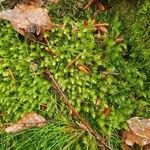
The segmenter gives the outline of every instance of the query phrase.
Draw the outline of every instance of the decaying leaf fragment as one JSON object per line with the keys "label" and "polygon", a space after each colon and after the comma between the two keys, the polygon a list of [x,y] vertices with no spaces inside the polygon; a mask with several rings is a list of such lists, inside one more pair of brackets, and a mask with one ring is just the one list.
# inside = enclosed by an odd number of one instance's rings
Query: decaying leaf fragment
{"label": "decaying leaf fragment", "polygon": [[150,139],[150,119],[143,119],[138,117],[135,117],[131,118],[131,119],[127,121],[130,129],[138,136],[143,137],[149,139]]}
{"label": "decaying leaf fragment", "polygon": [[[100,34],[102,35],[106,33],[108,33],[108,28],[109,24],[107,23],[102,22],[98,22],[94,19],[92,22],[94,29],[94,31],[96,31]],[[89,23],[88,21],[84,21],[84,27],[88,27]]]}
{"label": "decaying leaf fragment", "polygon": [[94,5],[98,8],[96,9],[99,9],[103,11],[105,10],[105,8],[99,0],[89,0],[87,5],[85,6],[84,10]]}
{"label": "decaying leaf fragment", "polygon": [[111,109],[112,108],[108,107],[107,108],[106,107],[102,113],[106,118],[111,112]]}
{"label": "decaying leaf fragment", "polygon": [[34,5],[35,5],[39,7],[40,7],[44,4],[44,0],[20,0],[20,4]]}
{"label": "decaying leaf fragment", "polygon": [[82,72],[87,73],[85,74],[90,74],[90,70],[86,65],[80,64],[79,66],[78,64],[78,69]]}
{"label": "decaying leaf fragment", "polygon": [[108,23],[100,23],[95,21],[97,20],[93,20],[93,24],[95,31],[98,31],[98,33],[103,34],[108,33],[108,29],[107,29],[109,25]]}
{"label": "decaying leaf fragment", "polygon": [[43,3],[39,0],[35,0],[28,3],[27,2],[25,3],[18,4],[13,8],[15,9],[11,9],[0,12],[0,18],[10,21],[13,27],[16,31],[32,40],[37,41],[35,40],[41,41],[45,32],[46,31],[51,29],[51,21],[49,16],[47,10],[40,7],[42,4]]}
{"label": "decaying leaf fragment", "polygon": [[5,132],[10,133],[14,133],[18,132],[34,127],[43,127],[45,126],[47,122],[46,119],[39,115],[33,112],[29,113],[22,117],[19,121],[14,124],[13,124],[3,130],[5,130]]}
{"label": "decaying leaf fragment", "polygon": [[121,35],[119,36],[117,36],[115,40],[116,43],[118,44],[123,42],[124,41],[124,37]]}
{"label": "decaying leaf fragment", "polygon": [[127,121],[127,122],[130,130],[128,131],[124,131],[123,135],[123,139],[126,145],[133,146],[135,144],[136,144],[140,146],[144,146],[150,144],[150,119],[145,119],[137,117],[134,117]]}

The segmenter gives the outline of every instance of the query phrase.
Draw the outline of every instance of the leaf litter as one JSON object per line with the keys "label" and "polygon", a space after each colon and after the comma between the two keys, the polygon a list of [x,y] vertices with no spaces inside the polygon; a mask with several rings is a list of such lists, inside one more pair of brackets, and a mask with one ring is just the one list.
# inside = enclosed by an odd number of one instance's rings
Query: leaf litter
{"label": "leaf litter", "polygon": [[138,117],[134,117],[132,118],[127,121],[129,129],[130,130],[124,131],[123,136],[123,141],[124,141],[126,145],[130,146],[134,146],[132,145],[136,144],[143,147],[144,146],[148,145],[149,143],[150,145],[150,119],[146,119]]}
{"label": "leaf litter", "polygon": [[99,0],[89,0],[88,3],[84,8],[84,10],[90,8],[88,7],[96,6],[97,8],[98,9],[99,9],[103,11],[105,10],[105,8]]}
{"label": "leaf litter", "polygon": [[22,131],[28,129],[35,127],[39,127],[37,128],[44,127],[47,123],[47,122],[45,118],[33,112],[26,114],[20,119],[20,120],[13,124],[5,128],[4,131],[7,133],[14,133]]}
{"label": "leaf litter", "polygon": [[11,24],[16,31],[22,35],[34,41],[42,41],[44,36],[44,34],[45,32],[50,30],[52,26],[51,20],[46,9],[40,7],[45,3],[41,0],[24,0],[23,2],[18,4],[12,9],[5,10],[0,12],[0,18],[10,21]]}

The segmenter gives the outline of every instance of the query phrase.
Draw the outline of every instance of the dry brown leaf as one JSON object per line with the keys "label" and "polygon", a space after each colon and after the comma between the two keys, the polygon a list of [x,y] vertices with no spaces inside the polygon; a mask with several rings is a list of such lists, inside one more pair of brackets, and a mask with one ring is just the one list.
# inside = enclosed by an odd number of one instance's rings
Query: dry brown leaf
{"label": "dry brown leaf", "polygon": [[13,124],[10,126],[6,128],[5,129],[6,132],[9,133],[14,133],[18,132],[34,127],[41,127],[45,126],[47,122],[46,119],[39,115],[33,112],[29,113],[22,117],[19,121],[14,124]]}
{"label": "dry brown leaf", "polygon": [[97,27],[105,26],[106,27],[110,25],[107,23],[94,23],[94,27],[98,28]]}
{"label": "dry brown leaf", "polygon": [[144,146],[150,144],[150,139],[143,138],[139,136],[138,136],[131,131],[124,131],[123,134],[123,139],[126,145],[130,146],[134,146],[132,145],[136,144],[140,146]]}
{"label": "dry brown leaf", "polygon": [[99,0],[89,0],[88,3],[84,8],[84,10],[92,6],[96,6],[98,10],[99,9],[103,11],[105,10],[105,8]]}
{"label": "dry brown leaf", "polygon": [[[94,31],[98,31],[96,32],[100,33],[100,36],[106,34],[104,33],[108,33],[108,29],[107,29],[109,25],[108,23],[104,23],[100,22],[101,23],[98,22],[94,19],[92,22],[94,29]],[[85,28],[89,26],[89,25],[88,21],[84,21],[83,25],[84,25]]]}
{"label": "dry brown leaf", "polygon": [[130,130],[128,131],[124,131],[123,136],[123,140],[126,145],[133,146],[135,144],[136,144],[142,147],[147,145],[150,144],[150,119],[146,119],[137,117],[132,117],[134,118],[129,119],[127,122]]}
{"label": "dry brown leaf", "polygon": [[138,136],[143,137],[149,139],[150,139],[150,119],[145,119],[137,117],[135,117],[131,118],[131,119],[127,121],[129,127],[134,133],[135,134]]}
{"label": "dry brown leaf", "polygon": [[103,33],[108,33],[108,31],[106,27],[104,26],[102,26],[98,28],[98,32],[99,31]]}
{"label": "dry brown leaf", "polygon": [[90,69],[86,66],[82,64],[77,66],[79,67],[78,68],[80,71],[85,73],[88,74],[90,73]]}
{"label": "dry brown leaf", "polygon": [[44,4],[44,0],[21,0],[20,4],[33,5],[40,7]]}
{"label": "dry brown leaf", "polygon": [[47,10],[39,7],[41,4],[37,5],[39,6],[32,4],[17,4],[14,9],[11,9],[0,12],[0,18],[5,19],[11,22],[12,25],[15,30],[24,36],[28,37],[30,39],[35,41],[36,40],[42,40],[43,36],[45,32],[46,31],[51,29],[51,21],[49,16]]}
{"label": "dry brown leaf", "polygon": [[111,110],[111,109],[112,108],[109,107],[105,108],[105,110],[101,113],[106,117],[110,114]]}
{"label": "dry brown leaf", "polygon": [[115,42],[117,43],[121,43],[125,40],[124,39],[122,35],[117,37],[116,36]]}

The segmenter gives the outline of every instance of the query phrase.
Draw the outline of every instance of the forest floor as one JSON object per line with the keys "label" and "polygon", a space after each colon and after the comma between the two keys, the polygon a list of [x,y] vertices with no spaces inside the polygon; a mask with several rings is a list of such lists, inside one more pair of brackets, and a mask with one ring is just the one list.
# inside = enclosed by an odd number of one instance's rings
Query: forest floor
{"label": "forest floor", "polygon": [[[150,24],[149,20],[150,16],[150,4],[149,0],[136,0],[132,1],[124,0],[111,0],[107,3],[102,3],[105,8],[94,3],[91,7],[86,0],[61,0],[53,4],[49,4],[45,6],[48,11],[52,24],[51,29],[43,34],[46,41],[35,40],[33,36],[26,36],[26,31],[21,35],[15,31],[9,21],[4,20],[0,20],[0,131],[0,150],[6,150],[10,149],[15,150],[72,150],[97,150],[100,148],[118,150],[123,149],[140,149],[150,143],[143,145],[139,142],[141,138],[134,135],[129,139],[129,134],[124,138],[123,131],[129,130],[128,120],[134,117],[139,117],[147,119],[150,118],[150,42]],[[32,128],[27,130],[15,133],[6,133],[6,128],[12,125],[25,115],[34,112],[47,119],[46,126],[41,128]],[[51,71],[50,79],[44,76],[45,68]],[[13,127],[13,131],[20,129],[17,122],[17,126]],[[58,83],[62,90],[59,90],[55,81]],[[88,125],[82,120],[84,117]],[[137,145],[130,147],[126,145],[132,146],[135,142]],[[130,140],[130,144],[125,141]],[[26,129],[29,127],[20,127]],[[102,140],[98,139],[99,135]],[[83,9],[87,6],[89,8]],[[33,126],[38,127],[38,125]]]}

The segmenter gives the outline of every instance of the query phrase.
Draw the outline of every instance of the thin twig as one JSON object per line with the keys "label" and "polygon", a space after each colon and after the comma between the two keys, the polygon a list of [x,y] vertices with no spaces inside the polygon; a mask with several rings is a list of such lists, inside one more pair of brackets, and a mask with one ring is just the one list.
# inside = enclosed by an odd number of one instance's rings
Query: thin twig
{"label": "thin twig", "polygon": [[81,56],[83,53],[79,53],[72,61],[67,64],[66,68],[68,68],[74,64]]}
{"label": "thin twig", "polygon": [[106,147],[104,148],[110,149],[108,150],[112,150],[112,148],[107,145],[108,144],[104,141],[106,140],[102,138],[96,131],[92,129],[88,122],[80,116],[80,115],[72,105],[69,101],[67,97],[64,93],[60,86],[57,82],[56,80],[51,73],[48,68],[46,68],[43,73],[46,77],[47,79],[52,81],[59,92],[61,96],[63,99],[63,101],[65,104],[72,112],[81,122],[86,128],[86,132],[87,131],[93,135],[97,141],[99,146],[102,147],[102,145]]}

